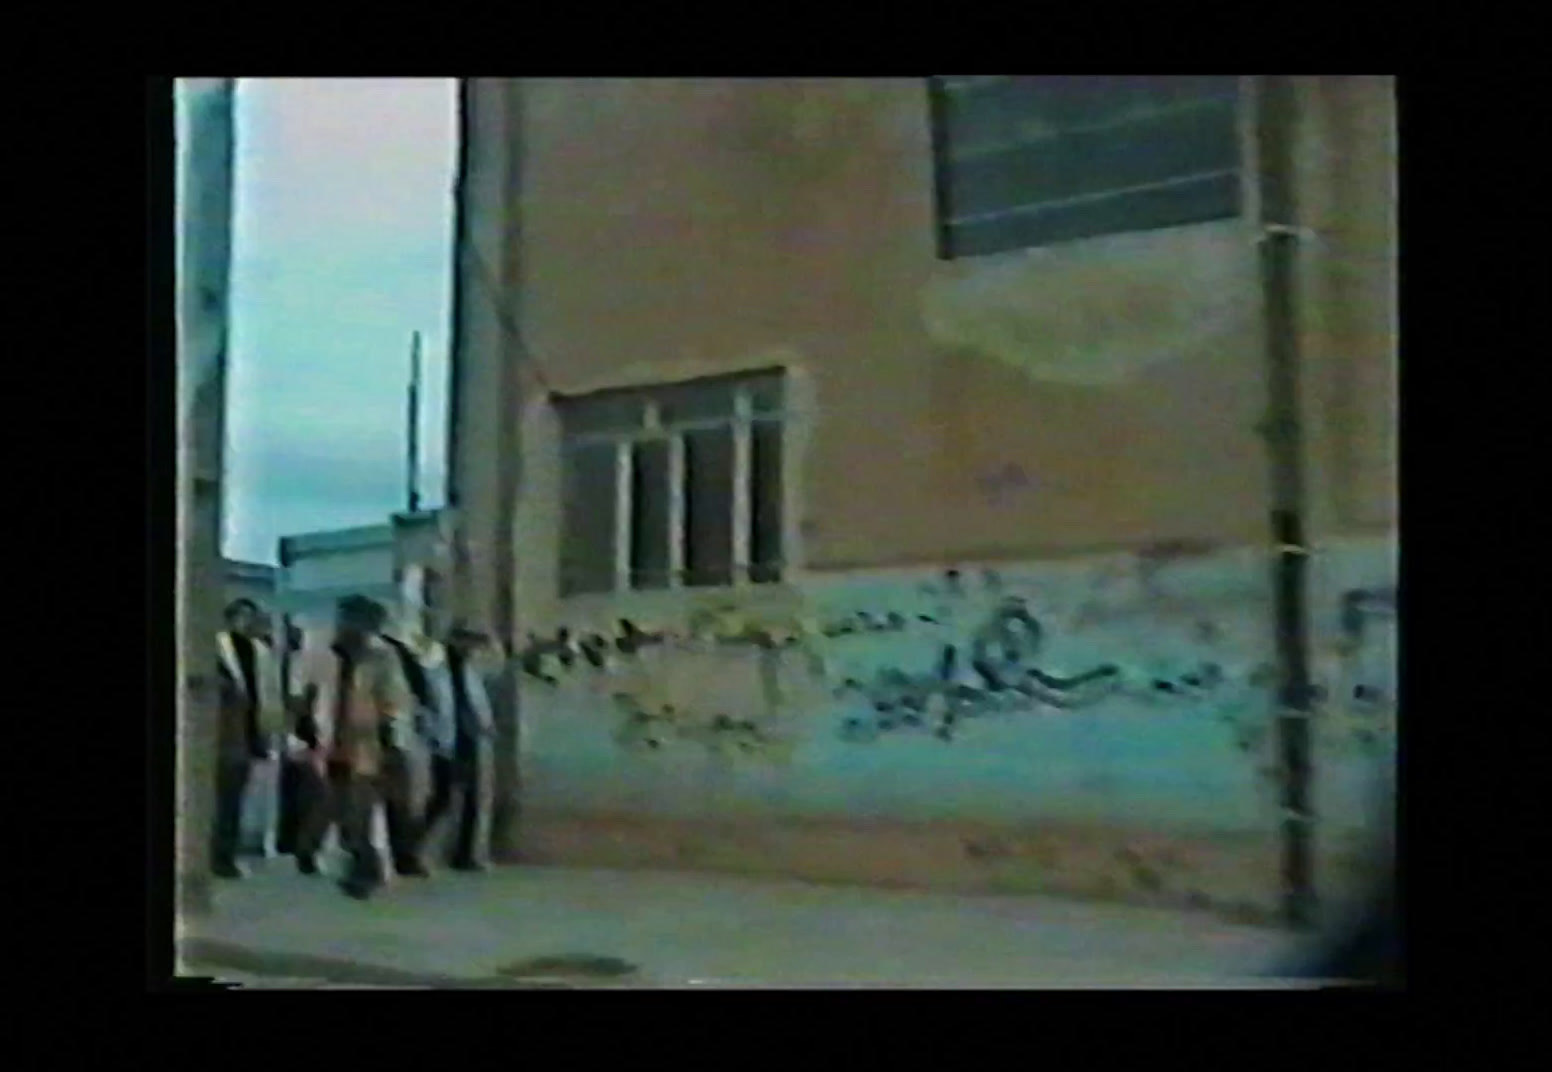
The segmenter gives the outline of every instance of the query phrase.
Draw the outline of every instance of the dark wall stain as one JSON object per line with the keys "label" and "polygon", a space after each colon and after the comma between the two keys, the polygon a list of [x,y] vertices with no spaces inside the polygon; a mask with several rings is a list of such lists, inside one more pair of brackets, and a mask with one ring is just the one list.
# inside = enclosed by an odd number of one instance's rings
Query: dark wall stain
{"label": "dark wall stain", "polygon": [[1146,893],[1155,894],[1163,891],[1166,885],[1162,862],[1149,860],[1133,849],[1123,848],[1116,852],[1115,857],[1125,870],[1134,886]]}
{"label": "dark wall stain", "polygon": [[969,859],[981,862],[992,862],[1007,858],[1012,855],[1012,851],[1006,843],[996,838],[977,839],[968,837],[962,844],[964,853]]}
{"label": "dark wall stain", "polygon": [[1398,608],[1397,591],[1393,586],[1378,588],[1354,589],[1343,593],[1341,604],[1341,623],[1344,634],[1351,643],[1358,645],[1363,642],[1367,621],[1376,617],[1395,617]]}
{"label": "dark wall stain", "polygon": [[1015,495],[1028,490],[1033,486],[1033,479],[1022,467],[1015,463],[1009,462],[994,470],[984,473],[976,479],[976,486],[982,498],[993,505],[1002,505]]}

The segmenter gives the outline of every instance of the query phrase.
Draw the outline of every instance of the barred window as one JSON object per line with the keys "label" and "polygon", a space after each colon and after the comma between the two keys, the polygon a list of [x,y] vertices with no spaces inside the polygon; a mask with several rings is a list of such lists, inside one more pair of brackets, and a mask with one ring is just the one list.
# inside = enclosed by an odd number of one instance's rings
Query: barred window
{"label": "barred window", "polygon": [[618,390],[554,399],[563,429],[563,527],[560,557],[561,595],[679,587],[709,587],[780,582],[782,575],[782,454],[784,430],[784,376],[778,371],[732,377],[718,377],[637,390]]}
{"label": "barred window", "polygon": [[1238,130],[1238,79],[1233,76],[985,76],[929,78],[936,171],[940,256],[950,259],[1047,245],[1089,237],[1162,228],[1237,216],[1240,211],[1240,152]]}

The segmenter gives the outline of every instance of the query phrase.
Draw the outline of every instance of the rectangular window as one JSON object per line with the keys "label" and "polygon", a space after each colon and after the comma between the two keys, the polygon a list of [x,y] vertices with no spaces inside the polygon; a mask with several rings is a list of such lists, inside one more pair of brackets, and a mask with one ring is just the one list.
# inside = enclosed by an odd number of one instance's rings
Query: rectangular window
{"label": "rectangular window", "polygon": [[936,172],[940,255],[955,258],[1042,246],[1089,237],[1162,228],[1237,216],[1240,211],[1240,151],[1238,129],[1238,79],[1233,76],[1002,76],[929,78]]}
{"label": "rectangular window", "polygon": [[667,588],[670,583],[670,500],[669,445],[665,439],[638,442],[633,445],[631,545],[631,586],[640,589]]}
{"label": "rectangular window", "polygon": [[616,457],[614,446],[608,443],[581,443],[567,451],[564,498],[567,505],[561,547],[560,580],[562,593],[573,594],[611,591],[614,586],[615,560]]}
{"label": "rectangular window", "polygon": [[713,587],[780,582],[782,574],[784,379],[780,371],[753,375],[712,378],[654,388],[555,398],[561,421],[564,480],[560,581],[561,595],[685,587]]}
{"label": "rectangular window", "polygon": [[685,433],[685,583],[691,586],[724,586],[732,583],[734,559],[734,522],[735,445],[731,428],[694,429]]}
{"label": "rectangular window", "polygon": [[758,583],[780,580],[783,515],[781,495],[781,476],[783,463],[782,440],[782,427],[777,421],[757,420],[752,425],[752,455],[751,464],[753,492],[751,499],[750,554],[751,579]]}

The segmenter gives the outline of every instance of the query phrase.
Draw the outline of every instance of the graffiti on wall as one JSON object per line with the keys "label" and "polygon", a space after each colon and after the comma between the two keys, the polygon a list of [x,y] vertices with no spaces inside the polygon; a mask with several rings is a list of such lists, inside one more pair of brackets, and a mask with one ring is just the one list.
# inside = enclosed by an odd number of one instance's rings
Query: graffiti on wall
{"label": "graffiti on wall", "polygon": [[1045,631],[1021,596],[1006,597],[963,643],[944,643],[933,666],[910,670],[894,666],[883,666],[870,680],[846,679],[836,691],[836,697],[859,696],[872,706],[873,718],[851,716],[844,724],[843,735],[852,740],[870,740],[897,729],[929,731],[942,740],[951,740],[964,721],[987,714],[1032,709],[1038,706],[1071,709],[1096,705],[1114,692],[1121,678],[1120,668],[1108,662],[1067,677],[1045,670],[1037,663]]}
{"label": "graffiti on wall", "polygon": [[805,681],[823,681],[824,665],[814,641],[822,637],[899,630],[904,621],[856,614],[821,627],[791,615],[754,613],[729,604],[698,609],[681,628],[649,628],[628,618],[619,620],[612,635],[561,628],[548,638],[532,635],[516,656],[525,678],[552,688],[588,681],[622,716],[615,738],[628,749],[655,751],[672,742],[693,743],[720,754],[781,758],[790,752],[794,730],[787,715],[813,706]]}
{"label": "graffiti on wall", "polygon": [[[1026,597],[1004,594],[1004,581],[991,570],[982,575],[986,591],[997,603],[970,627],[941,642],[934,659],[910,667],[886,662],[869,675],[847,676],[833,695],[867,706],[866,712],[848,711],[839,730],[844,740],[869,743],[889,734],[925,733],[950,743],[974,720],[1013,713],[1099,711],[1116,704],[1202,711],[1226,726],[1240,752],[1262,755],[1275,714],[1277,667],[1267,660],[1236,663],[1226,648],[1226,631],[1204,608],[1169,594],[1159,583],[1160,575],[1173,563],[1211,553],[1212,547],[1183,541],[1143,552],[1137,566],[1144,605],[1131,605],[1134,618],[1152,608],[1161,628],[1173,628],[1188,639],[1168,664],[1152,661],[1114,640],[1120,650],[1072,673],[1061,673],[1043,662],[1042,651],[1048,630]],[[1394,663],[1385,652],[1368,653],[1366,626],[1377,615],[1394,615],[1394,589],[1360,589],[1343,594],[1343,623],[1347,635],[1346,658],[1332,680],[1313,687],[1317,718],[1334,728],[1334,739],[1373,751],[1394,728],[1394,700],[1386,684]],[[968,595],[962,574],[952,569],[932,591],[957,600]],[[1091,595],[1069,619],[1079,631],[1102,617]],[[1097,573],[1097,588],[1114,587],[1114,570]]]}
{"label": "graffiti on wall", "polygon": [[1372,753],[1394,738],[1398,705],[1395,684],[1395,649],[1382,641],[1395,637],[1384,637],[1384,626],[1393,624],[1397,616],[1397,592],[1393,586],[1348,589],[1341,597],[1338,679],[1326,722],[1329,742],[1337,747]]}
{"label": "graffiti on wall", "polygon": [[[1215,622],[1197,615],[1190,623],[1197,658],[1165,665],[1121,659],[1125,643],[1111,638],[1117,654],[1107,657],[1101,646],[1086,664],[1055,666],[1046,643],[1055,623],[1065,622],[1070,633],[1083,632],[1102,600],[1115,601],[1117,564],[1106,563],[1089,579],[1088,590],[1067,613],[1047,614],[1048,599],[1033,596],[992,568],[979,571],[979,586],[960,569],[948,568],[937,582],[920,586],[919,593],[938,600],[937,614],[914,617],[937,628],[932,656],[918,652],[915,666],[883,660],[867,673],[849,673],[838,683],[833,695],[854,701],[840,728],[844,740],[873,742],[888,734],[920,732],[949,743],[975,719],[1012,713],[1091,711],[1118,700],[1151,705],[1216,703],[1226,710],[1243,708],[1220,651],[1221,631]],[[1155,554],[1144,553],[1138,572],[1151,580],[1159,569],[1154,559],[1182,558],[1207,553],[1193,544],[1178,550],[1171,545]],[[1125,617],[1135,620],[1146,607],[1130,606]]]}
{"label": "graffiti on wall", "polygon": [[[848,611],[821,622],[793,614],[758,614],[730,603],[697,610],[677,629],[620,619],[610,634],[561,628],[548,637],[532,636],[516,657],[527,680],[553,688],[585,677],[621,717],[616,738],[628,748],[651,752],[680,741],[732,755],[773,756],[790,753],[795,735],[819,709],[841,700],[840,737],[857,743],[917,732],[950,743],[976,721],[1002,715],[1101,711],[1114,704],[1199,710],[1222,722],[1242,752],[1262,754],[1274,716],[1276,669],[1270,662],[1234,660],[1227,629],[1208,611],[1169,596],[1158,583],[1168,566],[1212,550],[1184,543],[1136,556],[1144,599],[1165,600],[1158,625],[1176,639],[1171,660],[1151,659],[1135,645],[1153,639],[1146,631],[1093,648],[1099,654],[1086,665],[1056,666],[1049,656],[1050,619],[1077,633],[1104,619],[1104,606],[1089,594],[1073,614],[1037,615],[1036,602],[991,569],[980,572],[980,612],[969,613],[973,584],[956,568],[915,592],[938,600],[929,613],[893,609]],[[1343,658],[1333,680],[1316,686],[1316,703],[1338,739],[1361,748],[1378,746],[1393,726],[1392,660],[1368,652],[1375,618],[1394,615],[1395,589],[1364,588],[1342,595]],[[835,670],[851,644],[914,635],[917,662],[900,664],[895,645],[872,649],[878,657]],[[1114,570],[1095,573],[1093,587],[1115,594]]]}

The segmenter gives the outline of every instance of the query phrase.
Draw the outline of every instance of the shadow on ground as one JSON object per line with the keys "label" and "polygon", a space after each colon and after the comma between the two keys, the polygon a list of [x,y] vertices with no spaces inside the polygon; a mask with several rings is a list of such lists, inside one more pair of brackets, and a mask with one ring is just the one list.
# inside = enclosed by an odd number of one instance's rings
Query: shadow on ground
{"label": "shadow on ground", "polygon": [[217,940],[189,938],[179,944],[179,953],[184,966],[180,974],[186,977],[209,977],[221,982],[230,977],[248,976],[291,981],[300,986],[342,986],[411,988],[569,989],[576,984],[566,982],[567,976],[582,982],[602,978],[617,979],[635,972],[634,966],[605,957],[549,957],[503,967],[498,975],[484,979],[410,972],[383,966],[300,954],[264,952]]}

